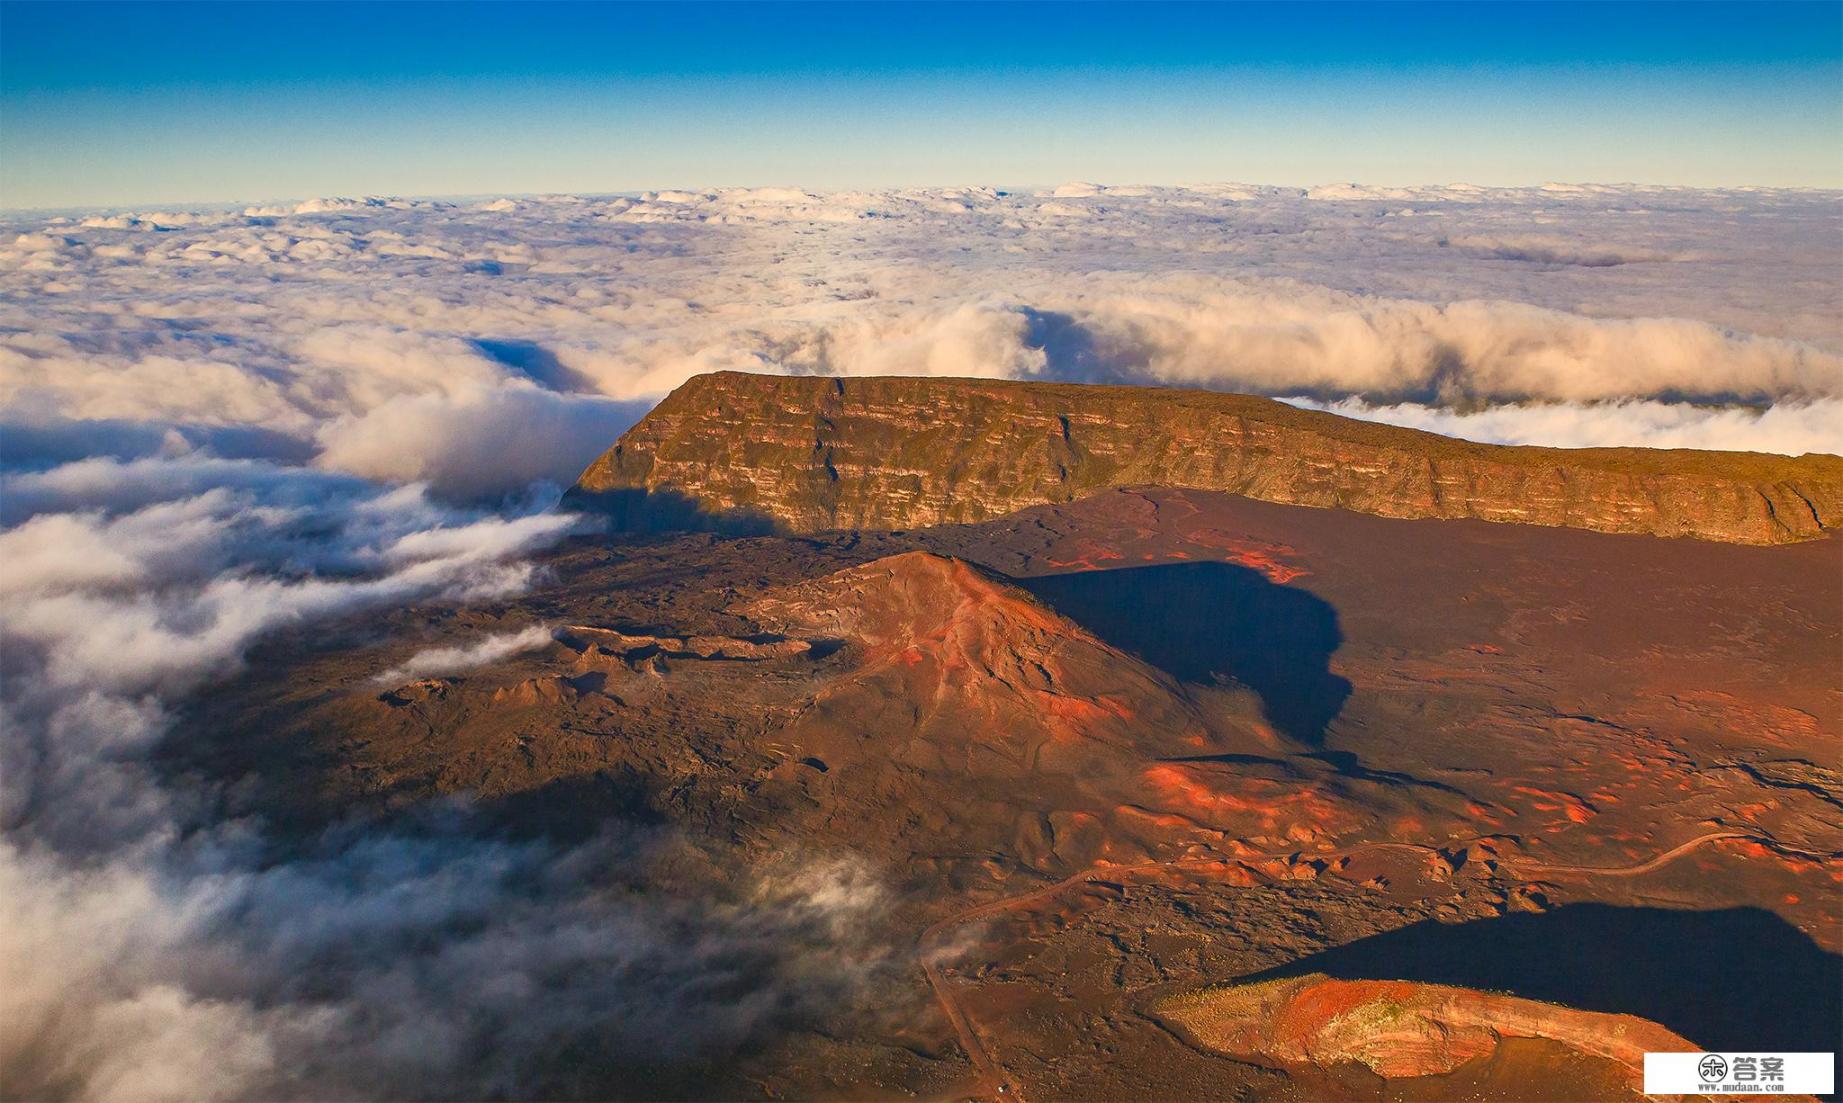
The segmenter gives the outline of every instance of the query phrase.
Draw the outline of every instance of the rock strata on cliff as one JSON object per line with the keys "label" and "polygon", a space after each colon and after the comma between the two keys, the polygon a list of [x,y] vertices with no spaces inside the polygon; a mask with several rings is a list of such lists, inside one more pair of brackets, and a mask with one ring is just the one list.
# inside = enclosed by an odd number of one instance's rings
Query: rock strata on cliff
{"label": "rock strata on cliff", "polygon": [[794,532],[840,529],[900,529],[985,520],[1035,505],[1069,501],[1109,487],[1153,485],[1225,491],[1260,500],[1407,518],[1473,519],[1755,544],[1787,543],[1816,537],[1843,523],[1843,458],[1643,449],[1559,449],[1484,445],[1309,411],[1260,397],[1193,390],[958,379],[783,377],[726,372],[696,377],[680,387],[585,471],[570,495],[576,504],[607,509],[629,524],[689,526],[716,522]]}

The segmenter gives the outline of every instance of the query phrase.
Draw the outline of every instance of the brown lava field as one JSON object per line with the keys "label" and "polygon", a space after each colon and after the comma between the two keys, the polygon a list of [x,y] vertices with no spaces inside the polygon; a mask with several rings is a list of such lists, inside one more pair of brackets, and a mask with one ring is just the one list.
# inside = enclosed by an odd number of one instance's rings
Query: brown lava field
{"label": "brown lava field", "polygon": [[[499,606],[419,606],[265,644],[244,671],[200,698],[165,767],[220,782],[227,813],[263,815],[297,840],[354,816],[401,817],[431,798],[465,793],[495,831],[573,840],[622,821],[676,841],[648,877],[651,891],[691,891],[765,862],[860,861],[889,891],[870,933],[892,963],[864,1000],[800,1018],[739,1054],[582,1073],[556,1089],[577,1096],[1381,1099],[1630,1097],[1636,1091],[1617,1055],[1580,1048],[1595,1016],[1632,1016],[1702,1048],[1835,1049],[1843,1000],[1843,777],[1838,772],[1843,546],[1835,536],[1768,548],[1465,520],[1399,520],[1187,490],[1122,488],[973,525],[805,536],[587,535],[550,554],[534,590]],[[1371,1007],[1376,992],[1336,981],[1403,981],[1382,1066],[1329,1010],[1279,1041],[1276,1015],[1242,1028],[1230,985],[1320,975],[1295,997]],[[415,652],[538,624],[556,629],[550,646],[453,676],[381,686],[374,679]],[[1486,996],[1517,1002],[1528,1032],[1442,1049],[1446,1014],[1491,1015]]]}

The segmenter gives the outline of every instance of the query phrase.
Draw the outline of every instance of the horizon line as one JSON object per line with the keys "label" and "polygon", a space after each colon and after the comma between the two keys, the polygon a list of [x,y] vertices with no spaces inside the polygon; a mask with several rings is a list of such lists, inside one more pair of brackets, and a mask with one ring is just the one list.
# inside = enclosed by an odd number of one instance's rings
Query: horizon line
{"label": "horizon line", "polygon": [[1340,178],[1311,183],[1288,183],[1231,179],[1172,182],[1130,181],[1104,183],[1095,178],[1074,178],[1054,183],[1003,184],[962,182],[852,186],[819,186],[787,182],[743,184],[664,184],[636,188],[461,192],[398,192],[358,190],[277,196],[164,201],[154,200],[63,206],[16,206],[0,201],[0,215],[48,215],[174,211],[192,213],[231,208],[329,200],[431,202],[454,202],[491,199],[600,198],[637,198],[649,193],[686,192],[712,193],[789,189],[819,196],[843,194],[990,188],[1006,195],[1033,195],[1080,183],[1106,190],[1125,188],[1156,188],[1178,190],[1231,186],[1298,190],[1304,192],[1339,186],[1402,189],[1470,188],[1486,191],[1524,191],[1551,188],[1645,189],[1700,192],[1783,192],[1843,194],[1843,184],[1704,184],[1546,179],[1530,183],[1490,184],[1453,180],[1400,183]]}

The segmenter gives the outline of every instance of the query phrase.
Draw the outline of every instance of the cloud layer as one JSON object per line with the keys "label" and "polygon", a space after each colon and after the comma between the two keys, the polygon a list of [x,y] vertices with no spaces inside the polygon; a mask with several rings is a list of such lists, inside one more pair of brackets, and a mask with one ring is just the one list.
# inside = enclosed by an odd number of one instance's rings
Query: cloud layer
{"label": "cloud layer", "polygon": [[[883,896],[876,874],[837,854],[739,876],[695,900],[644,892],[647,860],[682,843],[620,825],[578,847],[484,837],[462,806],[427,809],[414,830],[354,824],[278,861],[263,823],[220,821],[209,795],[174,789],[150,763],[187,695],[234,668],[264,633],[403,602],[505,597],[531,582],[526,556],[572,530],[549,506],[580,469],[665,392],[700,371],[957,375],[1188,384],[1256,391],[1357,416],[1490,441],[1843,452],[1843,327],[1834,249],[1843,203],[1836,193],[1619,188],[1113,187],[1077,183],[1030,195],[975,188],[820,194],[784,188],[494,200],[476,204],[330,199],[236,211],[126,212],[0,223],[0,852],[0,1076],[13,1096],[101,1099],[562,1096],[593,1090],[546,1057],[573,1046],[620,1061],[727,1051],[825,1005],[871,991],[890,959],[866,932]],[[390,677],[410,678],[492,663],[549,638],[536,628],[418,654]]]}
{"label": "cloud layer", "polygon": [[1372,405],[1357,398],[1327,403],[1293,399],[1294,403],[1352,417],[1409,427],[1485,443],[1542,445],[1567,448],[1626,446],[1638,441],[1650,447],[1737,451],[1768,450],[1791,455],[1837,451],[1838,424],[1843,424],[1843,400],[1824,399],[1805,404],[1780,404],[1760,410],[1635,400],[1589,405],[1573,403],[1493,406],[1469,412],[1419,404]]}
{"label": "cloud layer", "polygon": [[[0,228],[0,390],[16,458],[68,458],[85,433],[122,458],[195,448],[299,462],[386,480],[425,479],[450,496],[493,496],[540,477],[563,483],[649,404],[691,375],[713,369],[860,374],[908,373],[1172,382],[1313,397],[1468,407],[1497,401],[1806,403],[1843,395],[1843,334],[1832,245],[1843,216],[1837,193],[1568,187],[1509,190],[1249,187],[1127,188],[1080,184],[1031,195],[972,189],[819,194],[790,189],[660,192],[638,197],[505,199],[470,205],[384,200],[322,200],[242,211],[121,214]],[[1622,442],[1646,443],[1645,426],[1634,423]],[[1743,443],[1774,449],[1764,430]]]}

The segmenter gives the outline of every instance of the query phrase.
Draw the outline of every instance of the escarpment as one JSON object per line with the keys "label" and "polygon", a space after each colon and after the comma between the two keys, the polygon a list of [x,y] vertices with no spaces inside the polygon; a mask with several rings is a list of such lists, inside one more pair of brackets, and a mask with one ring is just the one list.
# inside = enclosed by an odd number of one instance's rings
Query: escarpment
{"label": "escarpment", "polygon": [[1470,519],[1754,544],[1780,544],[1817,537],[1843,522],[1843,458],[1646,449],[1564,449],[1484,445],[1302,409],[1261,397],[1196,390],[962,379],[788,377],[722,372],[695,377],[674,392],[586,470],[570,493],[576,505],[612,511],[627,525],[731,525],[794,532],[846,529],[898,529],[983,521],[1035,505],[1065,502],[1114,486],[1160,486],[1222,491],[1270,502],[1345,509],[1393,518]]}

